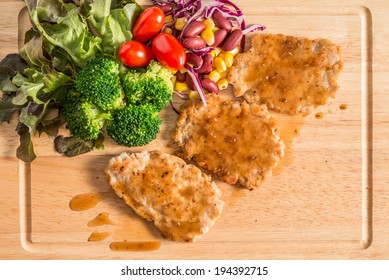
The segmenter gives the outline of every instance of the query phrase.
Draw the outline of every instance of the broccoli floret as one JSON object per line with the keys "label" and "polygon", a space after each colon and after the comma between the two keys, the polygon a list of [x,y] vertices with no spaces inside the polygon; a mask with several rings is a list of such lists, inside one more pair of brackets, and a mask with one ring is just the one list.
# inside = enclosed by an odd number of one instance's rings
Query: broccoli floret
{"label": "broccoli floret", "polygon": [[136,107],[130,106],[114,110],[112,114],[112,121],[110,121],[107,127],[107,133],[115,142],[122,146],[131,147],[143,146],[155,139],[159,131],[159,127],[162,122],[157,112],[154,111],[151,107],[147,106]]}
{"label": "broccoli floret", "polygon": [[91,102],[88,101],[84,98],[77,92],[70,92],[67,97],[64,104],[63,110],[63,114],[65,119],[67,123],[68,128],[73,136],[77,139],[81,139],[87,141],[96,140],[102,132],[105,122],[111,119],[111,114],[108,112],[106,112]]}
{"label": "broccoli floret", "polygon": [[75,88],[86,100],[95,104],[102,108],[104,110],[111,110],[120,107],[124,104],[124,95],[120,80],[120,64],[114,59],[106,57],[97,57],[87,62],[86,67],[77,73],[75,79]]}
{"label": "broccoli floret", "polygon": [[152,61],[148,66],[145,72],[141,72],[138,70],[129,70],[124,76],[122,80],[123,88],[125,92],[126,100],[129,105],[138,106],[149,104],[157,111],[161,110],[171,101],[173,92],[173,84],[171,80],[173,75],[169,69],[160,65],[157,61]]}

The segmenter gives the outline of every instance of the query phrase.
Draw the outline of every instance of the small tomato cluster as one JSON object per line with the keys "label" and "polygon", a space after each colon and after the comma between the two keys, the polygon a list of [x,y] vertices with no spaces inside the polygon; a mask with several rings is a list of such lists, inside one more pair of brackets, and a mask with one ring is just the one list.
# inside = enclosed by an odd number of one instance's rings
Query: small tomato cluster
{"label": "small tomato cluster", "polygon": [[[172,35],[165,32],[161,32],[165,22],[165,13],[159,8],[154,6],[146,9],[141,13],[133,27],[132,32],[135,40],[125,42],[119,47],[118,56],[123,64],[130,67],[142,67],[147,66],[155,57],[159,62],[160,64],[173,70],[177,70],[183,67],[186,62],[186,54],[184,49],[180,42]],[[151,48],[144,43],[151,40]]]}

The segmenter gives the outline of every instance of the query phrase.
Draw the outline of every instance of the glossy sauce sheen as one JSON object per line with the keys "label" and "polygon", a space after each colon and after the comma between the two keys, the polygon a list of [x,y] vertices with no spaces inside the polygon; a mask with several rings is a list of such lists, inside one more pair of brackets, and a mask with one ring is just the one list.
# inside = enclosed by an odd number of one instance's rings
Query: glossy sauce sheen
{"label": "glossy sauce sheen", "polygon": [[235,89],[234,94],[242,97],[250,102],[259,102],[266,103],[268,107],[282,113],[295,114],[300,113],[307,115],[311,106],[315,107],[325,104],[328,98],[333,97],[338,88],[337,77],[343,66],[343,62],[340,47],[325,39],[318,39],[312,40],[290,36],[266,34],[253,36],[251,48],[246,53],[238,54],[234,61],[234,66],[230,69],[229,82],[233,84]]}
{"label": "glossy sauce sheen", "polygon": [[77,195],[70,201],[69,206],[71,210],[76,211],[84,211],[89,209],[95,206],[103,199],[103,195],[99,193],[98,194],[94,193],[84,193],[86,194],[81,194]]}
{"label": "glossy sauce sheen", "polygon": [[315,118],[318,119],[322,119],[324,117],[324,113],[323,112],[319,112],[315,114]]}
{"label": "glossy sauce sheen", "polygon": [[109,213],[105,212],[101,212],[103,213],[98,214],[94,219],[88,222],[88,227],[93,227],[105,225],[115,225],[115,224],[110,218],[110,217]]}
{"label": "glossy sauce sheen", "polygon": [[88,239],[88,241],[93,242],[100,242],[104,240],[112,234],[109,232],[101,232],[96,231],[92,232],[92,233]]}
{"label": "glossy sauce sheen", "polygon": [[284,156],[280,160],[276,167],[273,170],[273,175],[277,175],[282,173],[284,167],[292,163],[294,158],[293,151],[293,142],[295,138],[299,136],[302,129],[305,121],[305,117],[298,115],[292,115],[294,116],[278,113],[271,112],[271,114],[275,121],[277,125],[277,132],[283,141],[285,146],[284,151]]}
{"label": "glossy sauce sheen", "polygon": [[160,241],[140,242],[135,242],[121,241],[119,242],[112,242],[110,245],[110,249],[114,251],[150,251],[159,249],[161,245]]}
{"label": "glossy sauce sheen", "polygon": [[214,95],[208,95],[206,108],[199,102],[190,105],[182,111],[180,118],[177,123],[178,128],[174,137],[182,148],[187,159],[194,158],[199,165],[215,173],[224,181],[230,184],[240,183],[244,187],[251,189],[258,187],[265,177],[271,175],[271,171],[277,164],[283,153],[284,144],[280,140],[276,132],[276,123],[271,117],[264,105],[241,103],[230,100],[224,100]]}

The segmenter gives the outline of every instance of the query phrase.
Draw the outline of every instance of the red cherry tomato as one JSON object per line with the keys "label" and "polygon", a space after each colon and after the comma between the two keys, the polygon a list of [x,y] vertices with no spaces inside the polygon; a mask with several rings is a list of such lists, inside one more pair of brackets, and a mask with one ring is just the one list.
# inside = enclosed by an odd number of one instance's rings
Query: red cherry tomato
{"label": "red cherry tomato", "polygon": [[145,42],[150,39],[154,36],[161,31],[165,21],[165,14],[160,8],[156,7],[151,7],[146,9],[141,13],[133,27],[132,32],[135,39],[140,42]]}
{"label": "red cherry tomato", "polygon": [[135,41],[126,41],[120,46],[118,51],[118,55],[122,63],[127,66],[132,67],[140,67],[147,66],[154,57],[154,55],[150,48],[139,42]]}
{"label": "red cherry tomato", "polygon": [[186,61],[186,55],[185,51],[183,47],[180,43],[173,35],[163,32],[155,36],[152,41],[151,47],[154,54],[158,61],[163,65],[172,69],[177,70],[181,68],[185,65]]}

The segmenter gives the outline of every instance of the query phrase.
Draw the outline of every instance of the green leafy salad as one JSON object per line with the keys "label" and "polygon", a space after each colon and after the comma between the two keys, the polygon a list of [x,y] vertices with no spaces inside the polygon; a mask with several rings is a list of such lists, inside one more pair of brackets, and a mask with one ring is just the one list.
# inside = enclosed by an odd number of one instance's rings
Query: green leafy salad
{"label": "green leafy salad", "polygon": [[[16,152],[17,157],[26,162],[31,162],[36,158],[32,141],[35,135],[45,133],[54,138],[55,150],[67,156],[73,156],[104,148],[104,138],[109,137],[118,144],[129,147],[145,145],[157,137],[161,120],[158,114],[171,100],[173,92],[172,71],[153,59],[146,67],[130,68],[122,64],[117,54],[118,49],[123,42],[132,40],[131,28],[143,9],[133,0],[84,0],[76,1],[54,0],[25,0],[33,27],[25,33],[24,45],[18,53],[7,55],[0,63],[0,123],[8,122],[16,111],[19,117],[16,130],[20,138],[20,144]],[[59,136],[59,128],[66,124],[71,136]]]}

